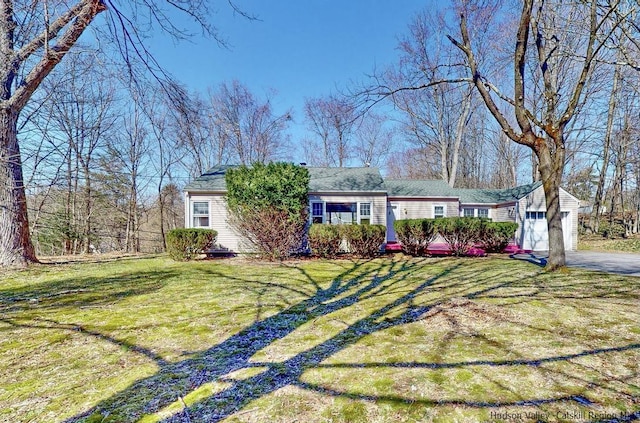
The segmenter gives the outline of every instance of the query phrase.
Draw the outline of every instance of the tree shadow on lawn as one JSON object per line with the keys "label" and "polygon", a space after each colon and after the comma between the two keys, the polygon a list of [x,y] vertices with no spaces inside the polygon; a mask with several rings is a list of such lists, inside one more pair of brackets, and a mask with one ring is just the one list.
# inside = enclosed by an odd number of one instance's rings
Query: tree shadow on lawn
{"label": "tree shadow on lawn", "polygon": [[[579,395],[563,395],[535,398],[524,398],[512,389],[504,387],[519,399],[510,401],[476,401],[461,399],[421,399],[408,396],[356,393],[305,382],[302,377],[305,372],[312,369],[353,367],[366,369],[375,368],[432,369],[463,368],[478,366],[500,367],[519,366],[537,368],[546,363],[564,362],[581,357],[640,349],[639,343],[610,348],[588,349],[577,353],[529,359],[464,361],[454,363],[420,362],[329,364],[323,362],[367,336],[391,328],[425,319],[426,314],[454,298],[474,299],[505,288],[522,284],[524,277],[507,273],[487,275],[484,280],[469,261],[463,265],[461,260],[448,260],[445,269],[418,284],[408,281],[425,265],[436,261],[400,261],[382,262],[376,267],[363,268],[363,263],[357,263],[335,278],[326,289],[302,269],[298,269],[308,281],[309,292],[274,282],[246,281],[248,289],[271,287],[294,289],[298,295],[304,294],[307,298],[263,319],[258,312],[254,323],[215,346],[177,363],[168,363],[154,359],[160,368],[154,375],[138,381],[87,411],[64,422],[94,421],[115,422],[136,421],[144,415],[154,414],[178,403],[177,412],[163,421],[219,421],[239,411],[251,402],[288,386],[292,386],[329,396],[369,401],[430,406],[462,406],[476,408],[491,408],[513,406],[536,406],[567,401],[582,405],[589,401]],[[250,359],[258,352],[295,331],[299,327],[317,318],[392,292],[399,298],[380,306],[368,315],[349,324],[342,330],[314,346],[280,362],[258,362]],[[209,382],[226,382],[226,387],[186,404],[184,398],[202,388]],[[242,369],[255,369],[258,374],[239,380],[228,375]],[[446,287],[448,294],[426,301],[418,296],[430,295]],[[489,278],[495,278],[501,282],[488,286]]]}
{"label": "tree shadow on lawn", "polygon": [[77,277],[54,280],[50,282],[31,285],[21,288],[0,290],[0,313],[13,313],[31,310],[46,310],[59,309],[67,307],[77,307],[96,306],[113,303],[128,297],[149,293],[160,289],[165,286],[168,280],[178,276],[178,272],[162,270],[160,271],[137,271],[131,274],[116,275],[108,277]]}

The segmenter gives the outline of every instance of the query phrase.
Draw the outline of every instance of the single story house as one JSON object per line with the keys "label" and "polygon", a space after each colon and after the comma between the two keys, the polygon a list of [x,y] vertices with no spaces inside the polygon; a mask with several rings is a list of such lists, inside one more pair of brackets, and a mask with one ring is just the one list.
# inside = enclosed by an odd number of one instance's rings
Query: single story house
{"label": "single story house", "polygon": [[[349,224],[354,223],[380,224],[387,227],[387,242],[396,242],[393,221],[403,219],[463,216],[486,217],[496,221],[511,221],[519,224],[514,242],[522,249],[538,251],[548,250],[548,236],[546,218],[546,203],[542,185],[538,182],[509,189],[471,189],[451,188],[444,181],[432,180],[403,180],[383,179],[378,169],[369,167],[334,168],[318,167],[308,167],[310,176],[309,193],[309,213],[311,223]],[[241,237],[228,225],[227,220],[225,172],[231,166],[219,166],[209,170],[185,187],[185,227],[199,227],[215,229],[218,233],[217,243],[221,246],[235,252],[249,251]],[[565,246],[566,250],[575,250],[577,246],[577,236],[579,200],[561,188],[560,197]]]}

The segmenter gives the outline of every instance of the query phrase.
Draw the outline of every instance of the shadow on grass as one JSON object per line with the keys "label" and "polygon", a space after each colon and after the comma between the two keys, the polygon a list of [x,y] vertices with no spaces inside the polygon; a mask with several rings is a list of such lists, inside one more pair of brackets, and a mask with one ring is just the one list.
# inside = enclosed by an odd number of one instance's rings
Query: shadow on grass
{"label": "shadow on grass", "polygon": [[162,357],[150,350],[125,340],[118,339],[78,324],[71,324],[58,322],[52,319],[38,318],[32,319],[37,323],[31,323],[23,322],[18,319],[4,318],[0,318],[0,322],[4,323],[10,327],[17,328],[22,328],[44,330],[63,330],[78,333],[122,347],[129,351],[143,355],[152,360],[161,366],[165,366],[169,364]]}
{"label": "shadow on grass", "polygon": [[[178,411],[165,418],[165,422],[190,421],[219,421],[241,410],[251,402],[289,385],[330,396],[378,402],[435,406],[449,405],[482,408],[513,406],[534,406],[562,402],[584,403],[584,398],[578,395],[560,395],[551,397],[523,398],[512,401],[490,401],[418,399],[400,395],[378,395],[348,392],[303,381],[302,374],[311,369],[334,368],[380,368],[441,369],[486,366],[496,367],[515,366],[538,367],[545,363],[564,362],[581,357],[640,349],[640,343],[616,347],[586,350],[579,353],[544,357],[533,360],[485,360],[450,363],[433,363],[415,362],[324,364],[324,361],[369,335],[391,328],[424,319],[426,314],[453,298],[490,298],[505,289],[528,285],[523,276],[494,274],[483,279],[470,263],[454,260],[442,261],[449,264],[441,272],[419,283],[410,280],[424,264],[436,261],[400,261],[378,263],[352,262],[326,287],[300,268],[296,268],[306,283],[301,289],[272,281],[247,281],[237,278],[237,282],[244,283],[260,297],[262,290],[274,288],[287,290],[304,300],[293,302],[282,296],[288,307],[273,315],[263,318],[259,301],[254,323],[209,349],[177,363],[170,363],[134,345],[126,346],[154,360],[160,368],[155,374],[139,381],[81,414],[66,420],[66,423],[85,421],[123,422],[136,421],[145,415],[153,414],[178,403]],[[370,314],[349,324],[341,331],[312,347],[280,362],[257,362],[250,359],[258,352],[317,318],[386,294],[394,294],[398,297],[388,304],[382,303]],[[184,398],[212,382],[221,382],[227,386],[186,404]],[[242,369],[254,369],[260,373],[239,380],[228,375]],[[450,292],[427,302],[418,296],[445,288]],[[122,341],[79,328],[88,334],[121,345]],[[545,289],[541,288],[522,297],[543,295]],[[230,277],[210,271],[210,276]],[[53,328],[60,328],[56,322],[48,322]],[[490,277],[500,282],[491,283]]]}
{"label": "shadow on grass", "polygon": [[169,279],[177,276],[176,271],[144,271],[131,274],[106,277],[67,278],[28,286],[16,289],[0,290],[0,312],[5,313],[19,312],[31,309],[43,310],[70,307],[82,307],[109,304],[128,297],[149,293],[162,288]]}

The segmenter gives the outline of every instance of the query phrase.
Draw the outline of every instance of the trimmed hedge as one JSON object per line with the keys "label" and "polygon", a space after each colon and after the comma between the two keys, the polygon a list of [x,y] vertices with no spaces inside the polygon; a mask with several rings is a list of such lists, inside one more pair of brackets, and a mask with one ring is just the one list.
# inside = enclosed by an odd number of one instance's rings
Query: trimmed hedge
{"label": "trimmed hedge", "polygon": [[347,225],[313,224],[309,229],[309,244],[312,254],[326,258],[335,258],[345,245],[348,252],[358,257],[366,258],[374,256],[380,251],[380,247],[384,243],[386,236],[386,227],[382,225],[361,225],[355,224]]}
{"label": "trimmed hedge", "polygon": [[435,225],[439,233],[448,245],[452,255],[457,256],[463,256],[467,255],[470,249],[476,244],[482,244],[483,227],[485,224],[486,220],[472,217],[454,217],[452,218],[440,218],[435,220]]}
{"label": "trimmed hedge", "polygon": [[514,222],[498,222],[488,221],[484,224],[481,240],[482,244],[486,252],[495,253],[499,253],[503,252],[514,235],[518,227],[518,224]]}
{"label": "trimmed hedge", "polygon": [[313,254],[326,258],[332,258],[336,257],[340,249],[340,245],[342,237],[339,232],[338,226],[327,224],[314,224],[309,227],[309,232],[308,236],[309,246]]}
{"label": "trimmed hedge", "polygon": [[449,218],[425,219],[411,219],[394,221],[394,229],[405,253],[415,256],[424,255],[429,245],[439,234],[444,240],[452,254],[456,256],[467,255],[470,249],[475,246],[481,246],[486,252],[502,252],[513,237],[518,226],[515,222],[493,222],[488,219],[468,217],[451,217]]}
{"label": "trimmed hedge", "polygon": [[349,252],[359,257],[365,258],[372,257],[379,253],[381,245],[385,242],[386,234],[386,227],[382,225],[372,225],[368,224],[362,225],[352,224],[354,225],[341,225],[339,231],[346,243]]}
{"label": "trimmed hedge", "polygon": [[407,219],[405,220],[398,220],[394,222],[394,228],[396,235],[402,246],[403,251],[408,254],[415,256],[424,255],[425,250],[437,235],[434,219]]}
{"label": "trimmed hedge", "polygon": [[216,230],[197,228],[184,228],[180,229],[174,229],[167,233],[167,252],[172,259],[179,261],[191,260],[213,244],[216,240],[217,234]]}

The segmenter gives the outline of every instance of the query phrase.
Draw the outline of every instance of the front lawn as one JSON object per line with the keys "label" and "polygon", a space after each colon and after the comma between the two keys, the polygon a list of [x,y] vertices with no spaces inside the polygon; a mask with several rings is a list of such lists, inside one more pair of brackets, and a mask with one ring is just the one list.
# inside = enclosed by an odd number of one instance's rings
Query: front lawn
{"label": "front lawn", "polygon": [[42,266],[0,275],[0,422],[154,422],[363,421],[515,421],[593,421],[640,413],[640,279],[570,270],[549,274],[529,263],[501,258],[469,259],[420,259],[398,255],[369,261],[306,261],[276,265],[243,261],[239,259],[176,263],[166,258],[124,259],[108,262]]}

